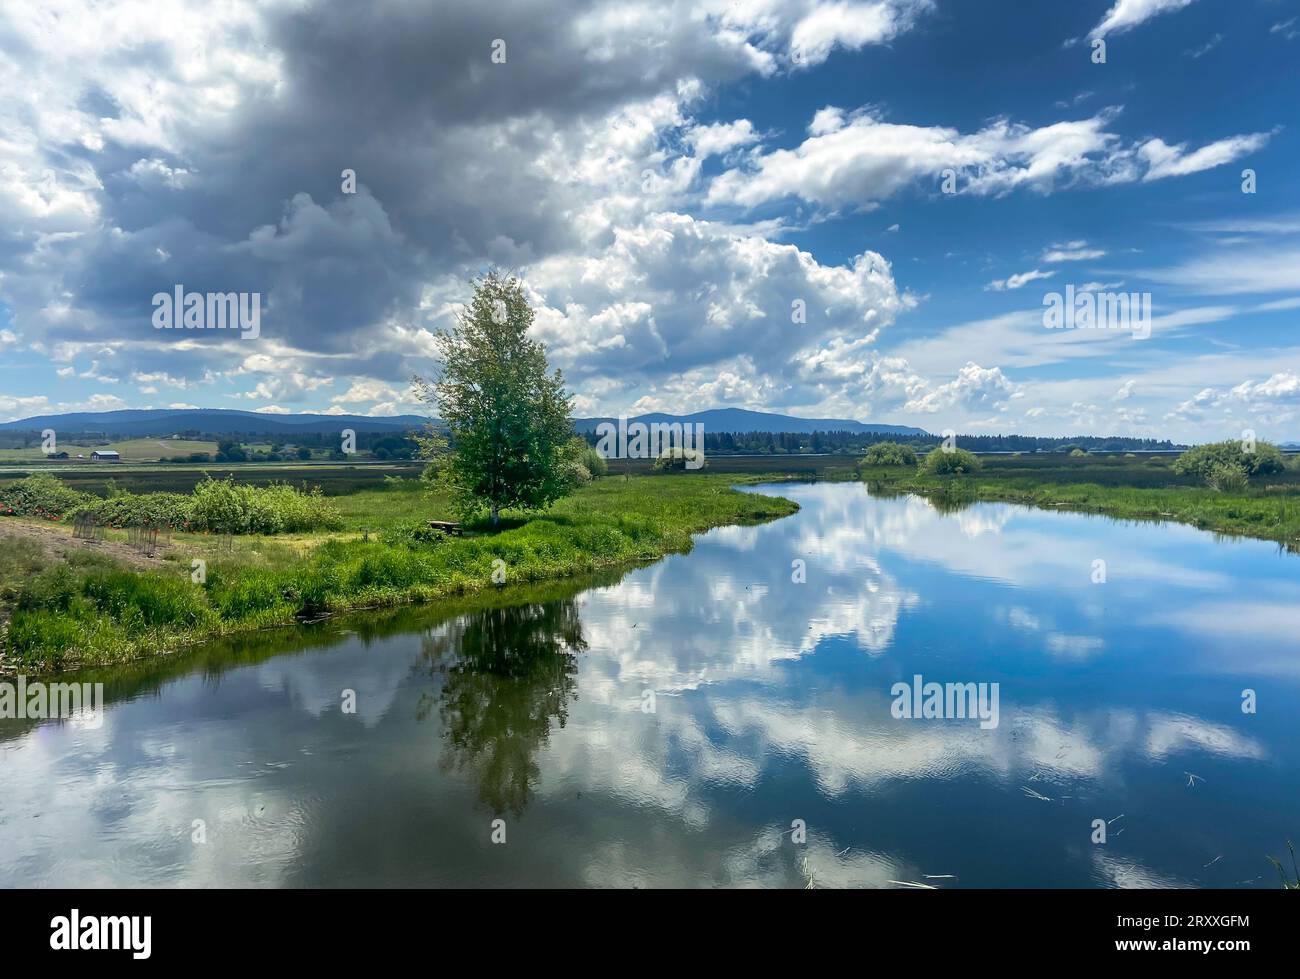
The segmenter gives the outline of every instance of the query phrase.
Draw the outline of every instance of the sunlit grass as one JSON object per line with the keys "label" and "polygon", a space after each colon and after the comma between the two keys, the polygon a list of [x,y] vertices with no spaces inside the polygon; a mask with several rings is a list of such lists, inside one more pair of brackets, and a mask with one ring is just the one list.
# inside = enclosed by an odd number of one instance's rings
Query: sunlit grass
{"label": "sunlit grass", "polygon": [[[494,572],[504,571],[507,585],[568,577],[690,549],[692,534],[723,524],[750,523],[792,513],[798,507],[787,500],[732,490],[733,476],[689,475],[600,479],[541,514],[505,512],[504,529],[492,534],[484,522],[470,523],[467,536],[426,543],[392,534],[393,529],[452,516],[449,498],[414,481],[337,498],[345,527],[340,533],[234,537],[182,534],[173,537],[166,570],[131,571],[99,565],[80,567],[61,564],[31,576],[20,586],[4,649],[7,666],[32,672],[107,664],[169,651],[206,637],[359,608],[377,608],[465,595],[494,588]],[[204,561],[201,584],[190,581],[195,559]]]}

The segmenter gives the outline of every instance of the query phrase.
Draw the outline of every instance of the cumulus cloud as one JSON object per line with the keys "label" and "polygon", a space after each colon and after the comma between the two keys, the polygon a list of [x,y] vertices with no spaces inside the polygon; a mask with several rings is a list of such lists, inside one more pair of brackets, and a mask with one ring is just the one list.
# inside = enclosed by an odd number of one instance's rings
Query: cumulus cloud
{"label": "cumulus cloud", "polygon": [[870,344],[912,300],[897,289],[889,264],[877,253],[866,251],[844,266],[824,265],[799,248],[674,212],[647,215],[637,227],[616,229],[611,244],[597,255],[555,257],[528,267],[527,282],[539,300],[535,330],[567,374],[580,382],[585,377],[636,370],[655,384],[731,360],[744,348],[746,366],[732,365],[737,380],[753,372],[767,376],[761,387],[736,383],[715,392],[724,403],[751,403],[775,393],[798,400],[809,360],[821,349]]}
{"label": "cumulus cloud", "polygon": [[933,413],[957,408],[967,411],[978,411],[998,408],[1014,395],[1017,389],[998,367],[983,368],[973,362],[968,362],[951,382],[939,386],[906,405],[908,410],[926,413]]}
{"label": "cumulus cloud", "polygon": [[1181,403],[1166,416],[1168,420],[1204,422],[1216,421],[1225,425],[1255,423],[1272,426],[1291,424],[1300,418],[1300,371],[1288,369],[1275,373],[1261,380],[1246,380],[1228,389],[1207,387]]}
{"label": "cumulus cloud", "polygon": [[337,405],[352,404],[381,401],[396,401],[400,396],[398,391],[391,386],[378,381],[370,380],[360,380],[355,382],[344,392],[331,398],[332,402]]}
{"label": "cumulus cloud", "polygon": [[[408,376],[432,368],[435,334],[468,296],[468,280],[492,262],[520,273],[538,310],[535,330],[575,388],[579,413],[605,413],[632,404],[678,411],[722,403],[883,420],[891,410],[999,412],[1020,392],[1001,372],[1093,354],[1103,339],[1046,336],[1027,319],[929,337],[892,325],[920,301],[898,282],[889,259],[863,243],[829,257],[800,234],[840,210],[868,209],[912,189],[936,194],[944,168],[956,171],[958,193],[979,197],[1171,178],[1230,162],[1263,146],[1270,134],[1235,136],[1202,145],[1121,138],[1112,108],[1083,119],[1028,125],[1006,117],[963,128],[899,123],[883,110],[829,106],[772,130],[771,115],[716,114],[725,85],[802,72],[841,53],[891,43],[928,22],[931,0],[785,0],[642,3],[590,2],[356,6],[339,0],[235,0],[202,6],[175,0],[52,0],[0,10],[0,80],[9,96],[0,102],[0,298],[7,316],[0,349],[46,358],[53,378],[119,391],[76,404],[118,408],[140,394],[282,411],[329,405],[331,413],[409,411]],[[150,297],[179,283],[193,291],[261,292],[262,337],[254,346],[227,335],[154,332]],[[1280,291],[1296,283],[1293,249],[1285,246],[1158,270],[1159,280],[1211,291]],[[1050,246],[1036,267],[989,285],[1009,292],[1051,274],[1055,263],[1101,257],[1102,250],[1082,241]],[[71,403],[5,395],[0,412],[25,415]],[[1101,391],[1057,399],[1050,414],[1109,400],[1118,379]],[[508,23],[508,61],[494,66],[488,54]],[[1114,4],[1112,30],[1134,20],[1131,4]],[[754,210],[787,197],[796,203],[784,213]],[[343,193],[342,170],[356,171],[356,193]],[[899,230],[894,213],[874,226]]]}
{"label": "cumulus cloud", "polygon": [[749,120],[742,119],[732,122],[693,126],[685,134],[685,139],[693,148],[698,158],[724,154],[734,149],[752,144],[758,140],[759,136]]}
{"label": "cumulus cloud", "polygon": [[856,51],[867,45],[886,43],[911,27],[917,16],[933,7],[931,0],[876,0],[876,2],[838,2],[809,4],[790,32],[789,59],[796,65],[813,65],[823,63],[837,46]]}
{"label": "cumulus cloud", "polygon": [[[0,254],[8,271],[0,287],[14,327],[0,342],[70,359],[94,353],[103,378],[168,373],[182,383],[251,373],[233,336],[159,336],[150,327],[151,295],[180,283],[192,291],[247,291],[263,295],[262,333],[280,363],[240,393],[282,408],[344,371],[392,386],[429,362],[431,333],[464,295],[463,282],[489,262],[522,270],[612,247],[617,238],[656,234],[646,215],[672,212],[705,158],[742,150],[760,138],[748,120],[698,125],[689,114],[711,86],[786,69],[822,61],[836,48],[852,50],[896,38],[932,5],[928,0],[839,3],[793,0],[751,5],[572,3],[567,10],[524,3],[359,8],[339,0],[195,5],[173,0],[123,0],[109,8],[77,0],[5,7],[0,28],[12,42],[0,50],[0,82],[11,95],[0,107],[5,182],[0,182]],[[592,330],[648,338],[642,299],[603,302]],[[493,66],[488,55],[503,22],[512,25],[506,64]],[[356,172],[356,194],[343,193],[342,169]]]}

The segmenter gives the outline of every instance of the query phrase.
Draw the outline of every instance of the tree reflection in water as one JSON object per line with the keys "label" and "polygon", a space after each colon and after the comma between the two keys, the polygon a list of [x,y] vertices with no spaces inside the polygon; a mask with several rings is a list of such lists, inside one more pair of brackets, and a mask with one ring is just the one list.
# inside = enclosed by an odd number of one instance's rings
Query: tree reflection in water
{"label": "tree reflection in water", "polygon": [[540,774],[535,756],[548,741],[553,718],[562,729],[567,721],[570,701],[577,699],[577,655],[586,649],[576,601],[566,600],[481,610],[462,615],[422,642],[420,668],[441,679],[440,695],[423,695],[416,716],[423,721],[437,708],[445,744],[439,767],[444,771],[474,771],[477,776],[480,801],[494,812],[519,815],[528,804]]}

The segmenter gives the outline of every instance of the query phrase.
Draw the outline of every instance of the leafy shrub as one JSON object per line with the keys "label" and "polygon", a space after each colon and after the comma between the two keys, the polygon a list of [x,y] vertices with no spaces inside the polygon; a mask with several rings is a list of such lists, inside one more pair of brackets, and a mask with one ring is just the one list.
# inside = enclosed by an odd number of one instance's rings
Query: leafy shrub
{"label": "leafy shrub", "polygon": [[864,466],[915,466],[917,462],[917,455],[911,447],[892,442],[881,442],[870,446],[860,464]]}
{"label": "leafy shrub", "polygon": [[1082,458],[1087,456],[1087,452],[1080,448],[1075,448],[1069,453],[1070,457],[1077,458]]}
{"label": "leafy shrub", "polygon": [[386,528],[378,535],[381,542],[390,546],[416,544],[433,544],[443,540],[444,534],[428,526],[427,522],[411,521],[397,523]]}
{"label": "leafy shrub", "polygon": [[104,499],[92,499],[79,507],[72,515],[74,519],[82,515],[93,517],[100,525],[118,528],[153,525],[180,528],[185,526],[190,517],[191,498],[183,494],[173,493],[134,494],[123,493]]}
{"label": "leafy shrub", "polygon": [[608,474],[608,462],[595,447],[589,446],[584,443],[584,449],[578,460],[593,478]]}
{"label": "leafy shrub", "polygon": [[608,471],[608,464],[604,457],[581,437],[574,436],[564,446],[561,463],[562,476],[572,487],[581,486],[591,481],[596,476],[605,475]]}
{"label": "leafy shrub", "polygon": [[73,489],[50,473],[38,473],[0,489],[0,515],[30,516],[58,520],[90,499],[88,495]]}
{"label": "leafy shrub", "polygon": [[1181,475],[1192,475],[1208,480],[1217,468],[1225,466],[1234,466],[1248,476],[1267,475],[1282,472],[1285,468],[1285,458],[1273,444],[1257,441],[1252,452],[1246,452],[1240,440],[1198,445],[1180,455],[1173,465],[1174,471]]}
{"label": "leafy shrub", "polygon": [[[663,451],[655,460],[653,464],[653,469],[663,471],[701,471],[709,465],[702,450],[672,447]],[[687,461],[692,462],[692,468],[687,470]]]}
{"label": "leafy shrub", "polygon": [[1217,492],[1226,493],[1240,493],[1246,490],[1248,483],[1248,476],[1243,470],[1235,465],[1216,465],[1206,479],[1207,484]]}
{"label": "leafy shrub", "polygon": [[286,484],[275,484],[265,487],[237,484],[230,478],[220,481],[208,477],[194,488],[190,514],[190,529],[225,534],[267,534],[303,532],[320,529],[340,530],[343,521],[335,505],[323,496],[319,488],[304,492]]}
{"label": "leafy shrub", "polygon": [[972,452],[962,449],[945,450],[941,448],[937,448],[926,455],[921,466],[921,472],[930,475],[945,475],[972,474],[978,472],[981,467],[980,461]]}
{"label": "leafy shrub", "polygon": [[592,473],[583,465],[577,461],[567,460],[561,464],[562,475],[572,486],[577,487],[587,484],[592,481]]}

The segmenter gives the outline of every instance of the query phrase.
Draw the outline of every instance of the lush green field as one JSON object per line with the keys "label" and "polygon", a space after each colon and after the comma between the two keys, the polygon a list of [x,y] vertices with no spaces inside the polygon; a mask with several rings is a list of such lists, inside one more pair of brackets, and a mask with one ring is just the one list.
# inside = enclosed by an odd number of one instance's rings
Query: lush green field
{"label": "lush green field", "polygon": [[86,492],[105,495],[111,486],[134,493],[172,492],[188,493],[209,475],[216,479],[232,478],[237,482],[263,486],[275,483],[287,483],[301,488],[320,486],[327,495],[345,494],[380,485],[386,476],[418,476],[424,463],[304,463],[297,464],[266,463],[147,466],[108,464],[70,468],[67,463],[28,468],[0,469],[0,486],[23,478],[30,472],[50,471],[74,488]]}
{"label": "lush green field", "polygon": [[[65,462],[75,462],[78,455],[83,455],[88,461],[92,451],[111,450],[118,451],[125,462],[150,461],[202,452],[215,453],[217,449],[217,442],[171,439],[142,438],[125,440],[102,445],[59,440],[57,444],[58,451],[68,451],[70,459]],[[23,462],[47,461],[39,443],[28,448],[0,449],[0,461]]]}
{"label": "lush green field", "polygon": [[1197,478],[1172,472],[1173,456],[1075,458],[1039,455],[1014,457],[981,457],[982,470],[972,476],[940,477],[919,475],[915,469],[898,467],[865,467],[860,473],[869,486],[883,491],[920,493],[942,505],[957,506],[976,500],[1008,501],[1043,507],[1059,507],[1126,518],[1175,520],[1208,530],[1280,541],[1291,549],[1300,548],[1300,472],[1293,468],[1283,473],[1255,479],[1244,493],[1218,493]]}
{"label": "lush green field", "polygon": [[[346,528],[339,533],[223,539],[176,533],[167,554],[169,567],[131,570],[97,554],[78,553],[32,574],[31,561],[16,569],[25,580],[7,585],[16,594],[3,645],[4,668],[34,672],[107,664],[173,651],[206,638],[360,608],[376,608],[460,596],[497,587],[493,572],[508,585],[572,576],[689,549],[692,534],[723,524],[755,522],[793,513],[797,507],[784,499],[736,492],[731,475],[688,475],[600,479],[540,515],[506,514],[505,528],[495,534],[479,524],[465,538],[426,541],[425,522],[451,516],[447,499],[412,479],[338,498]],[[203,583],[191,582],[194,559],[205,561]]]}

